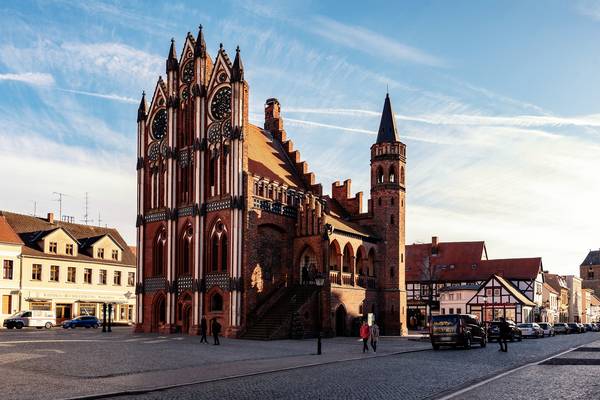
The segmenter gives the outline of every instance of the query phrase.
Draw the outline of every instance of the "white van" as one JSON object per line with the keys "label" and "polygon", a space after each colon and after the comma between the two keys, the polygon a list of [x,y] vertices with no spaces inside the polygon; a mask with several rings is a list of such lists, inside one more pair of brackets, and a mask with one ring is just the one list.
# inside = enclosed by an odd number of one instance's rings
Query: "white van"
{"label": "white van", "polygon": [[24,310],[16,313],[9,318],[5,319],[3,324],[5,328],[11,329],[15,328],[20,330],[24,327],[33,327],[49,329],[56,325],[56,316],[53,311],[37,310],[29,311],[31,310]]}

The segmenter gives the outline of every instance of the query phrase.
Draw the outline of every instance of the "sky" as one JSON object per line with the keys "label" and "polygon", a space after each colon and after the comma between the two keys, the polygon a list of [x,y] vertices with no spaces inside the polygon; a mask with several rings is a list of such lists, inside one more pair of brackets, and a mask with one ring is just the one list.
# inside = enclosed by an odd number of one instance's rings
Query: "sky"
{"label": "sky", "polygon": [[172,36],[179,51],[188,31],[195,34],[202,23],[209,52],[214,59],[221,42],[232,57],[239,44],[250,91],[250,122],[262,126],[264,101],[272,96],[280,100],[286,131],[328,194],[332,182],[352,178],[352,190],[369,194],[369,148],[375,140],[386,90],[390,95],[401,139],[407,146],[407,243],[428,242],[436,235],[443,241],[485,240],[489,258],[542,257],[546,271],[574,275],[589,250],[600,248],[600,1],[398,1],[342,2],[263,0],[142,2],[138,1],[7,1],[0,2],[0,181],[0,209],[39,215],[59,211],[56,192],[63,193],[62,214],[84,221],[86,191],[90,223],[117,227],[130,244],[135,241],[136,189],[136,113],[142,91],[152,93],[159,75],[165,75],[165,61]]}

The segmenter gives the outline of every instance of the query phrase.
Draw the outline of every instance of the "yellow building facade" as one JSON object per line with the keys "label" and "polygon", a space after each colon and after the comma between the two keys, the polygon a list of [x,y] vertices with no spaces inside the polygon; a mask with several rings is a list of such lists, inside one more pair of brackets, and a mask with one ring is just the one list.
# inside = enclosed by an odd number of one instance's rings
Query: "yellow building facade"
{"label": "yellow building facade", "polygon": [[[94,315],[102,319],[102,304],[113,304],[112,320],[116,323],[131,324],[135,319],[135,277],[136,271],[134,254],[115,229],[55,221],[51,213],[46,219],[11,213],[2,211],[2,218],[22,242],[9,244],[0,242],[0,259],[3,264],[8,260],[12,260],[13,269],[12,278],[3,275],[0,282],[3,304],[1,319],[15,312],[23,310],[50,310],[56,313],[57,323],[81,315]],[[4,300],[8,301],[7,293],[11,293],[10,307],[6,308]],[[3,313],[9,309],[11,313]]]}

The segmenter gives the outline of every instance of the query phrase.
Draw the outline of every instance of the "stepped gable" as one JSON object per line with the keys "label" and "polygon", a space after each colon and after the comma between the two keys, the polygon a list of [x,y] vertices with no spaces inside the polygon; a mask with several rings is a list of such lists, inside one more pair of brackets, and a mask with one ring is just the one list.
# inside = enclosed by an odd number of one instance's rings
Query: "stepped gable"
{"label": "stepped gable", "polygon": [[266,100],[265,109],[265,116],[264,129],[272,135],[273,143],[277,143],[281,148],[285,154],[285,158],[291,165],[300,179],[300,184],[295,187],[308,191],[318,196],[322,196],[323,191],[321,184],[316,182],[315,174],[309,170],[307,161],[301,161],[300,152],[294,149],[293,141],[287,138],[286,132],[283,126],[283,119],[280,114],[281,106],[277,99],[271,98]]}
{"label": "stepped gable", "polygon": [[[127,244],[116,229],[88,225],[69,223],[55,220],[51,223],[45,218],[31,216],[13,213],[5,211],[0,211],[0,215],[6,218],[7,222],[24,243],[22,252],[24,255],[37,256],[49,256],[40,249],[39,249],[36,242],[44,235],[59,228],[61,228],[78,241],[80,245],[92,239],[108,235],[123,249],[122,261],[108,260],[104,261],[115,264],[132,265],[136,265],[136,257],[131,251]],[[52,255],[53,258],[61,258],[71,260],[75,259],[83,261],[98,262],[98,260],[83,252],[78,252],[77,256],[56,255]]]}
{"label": "stepped gable", "polygon": [[349,214],[353,215],[357,215],[362,214],[363,192],[357,192],[355,196],[351,198],[351,179],[346,179],[342,184],[338,181],[332,183],[332,196]]}

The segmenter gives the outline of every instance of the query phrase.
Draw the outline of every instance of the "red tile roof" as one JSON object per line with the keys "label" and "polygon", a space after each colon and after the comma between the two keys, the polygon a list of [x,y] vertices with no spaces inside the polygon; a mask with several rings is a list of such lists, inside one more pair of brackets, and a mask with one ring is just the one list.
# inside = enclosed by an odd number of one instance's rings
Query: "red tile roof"
{"label": "red tile roof", "polygon": [[[541,258],[523,258],[487,260],[487,255],[484,242],[447,242],[439,243],[437,249],[437,255],[432,255],[432,243],[410,245],[406,246],[406,281],[410,282],[428,280],[432,277],[435,281],[462,282],[486,280],[491,276],[495,274],[511,280],[526,280],[535,279],[542,268]],[[430,261],[430,268],[426,270],[423,266],[423,261],[427,256]]]}
{"label": "red tile roof", "polygon": [[[22,250],[23,255],[48,257],[39,247],[36,242],[48,232],[61,228],[66,231],[81,244],[85,244],[88,240],[105,235],[110,235],[114,240],[123,250],[123,256],[121,261],[107,260],[105,262],[113,264],[122,264],[132,266],[136,264],[135,257],[132,253],[124,240],[116,229],[100,227],[89,225],[77,224],[54,220],[53,224],[44,218],[13,213],[5,211],[0,211],[0,216],[5,217],[7,222],[24,243]],[[76,259],[83,261],[98,262],[99,260],[92,257],[84,251],[78,251],[77,256],[57,255],[52,255],[53,258]]]}
{"label": "red tile roof", "polygon": [[271,133],[254,125],[249,125],[247,132],[248,154],[248,167],[250,172],[259,176],[264,177],[295,188],[305,189],[304,183],[294,165],[283,148],[280,142],[272,137]]}
{"label": "red tile roof", "polygon": [[17,234],[12,228],[3,215],[0,215],[0,243],[5,243],[9,244],[22,245],[23,243],[19,236]]}
{"label": "red tile roof", "polygon": [[558,275],[556,274],[545,273],[544,275],[544,279],[545,283],[549,284],[552,288],[559,292],[560,292],[561,289],[569,289],[565,286],[562,286],[560,282],[565,280]]}
{"label": "red tile roof", "polygon": [[546,282],[544,282],[543,287],[550,292],[558,295],[559,293],[560,295],[559,291],[558,291],[551,286],[551,285]]}
{"label": "red tile roof", "polygon": [[[483,258],[487,258],[485,244],[482,240],[477,242],[442,242],[438,243],[436,255],[432,255],[432,243],[407,245],[406,248],[406,281],[417,281],[429,279],[428,272],[424,271],[423,262],[425,258],[429,257],[430,263],[430,270],[436,272],[431,274],[436,276],[440,279],[457,281],[468,280],[460,276],[465,276],[471,271],[473,264],[479,264]],[[483,279],[489,278],[489,275],[484,278]]]}

